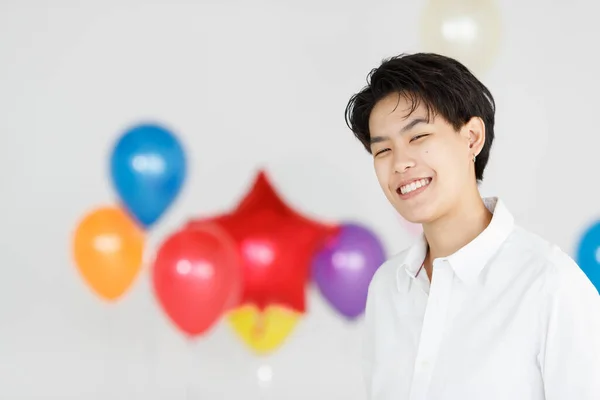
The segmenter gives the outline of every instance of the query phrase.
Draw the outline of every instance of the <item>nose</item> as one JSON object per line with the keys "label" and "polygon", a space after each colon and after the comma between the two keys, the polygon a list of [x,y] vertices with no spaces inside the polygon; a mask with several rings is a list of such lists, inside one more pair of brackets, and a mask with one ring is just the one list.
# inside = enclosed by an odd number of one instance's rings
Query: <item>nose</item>
{"label": "nose", "polygon": [[406,150],[397,149],[394,153],[394,173],[403,173],[415,166],[415,160]]}

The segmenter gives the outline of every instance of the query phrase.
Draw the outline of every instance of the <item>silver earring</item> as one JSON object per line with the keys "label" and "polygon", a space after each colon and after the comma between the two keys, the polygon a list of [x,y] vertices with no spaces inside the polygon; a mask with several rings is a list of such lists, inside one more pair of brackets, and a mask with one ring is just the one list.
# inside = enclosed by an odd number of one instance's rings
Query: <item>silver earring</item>
{"label": "silver earring", "polygon": [[473,155],[473,161],[475,164],[476,160],[476,155]]}

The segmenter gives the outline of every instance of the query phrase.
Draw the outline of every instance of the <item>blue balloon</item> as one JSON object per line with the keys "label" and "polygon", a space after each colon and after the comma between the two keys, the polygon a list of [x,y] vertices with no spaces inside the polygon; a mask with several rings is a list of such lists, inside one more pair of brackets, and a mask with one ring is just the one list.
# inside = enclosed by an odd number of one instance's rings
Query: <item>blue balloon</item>
{"label": "blue balloon", "polygon": [[600,293],[600,222],[597,222],[588,229],[584,234],[581,239],[577,253],[577,262],[586,275],[591,281]]}
{"label": "blue balloon", "polygon": [[145,228],[152,226],[166,211],[178,195],[186,178],[187,164],[183,147],[175,136],[163,127],[155,125],[138,125],[127,131],[117,142],[113,150],[110,161],[110,170],[113,185],[124,205],[133,217]]}

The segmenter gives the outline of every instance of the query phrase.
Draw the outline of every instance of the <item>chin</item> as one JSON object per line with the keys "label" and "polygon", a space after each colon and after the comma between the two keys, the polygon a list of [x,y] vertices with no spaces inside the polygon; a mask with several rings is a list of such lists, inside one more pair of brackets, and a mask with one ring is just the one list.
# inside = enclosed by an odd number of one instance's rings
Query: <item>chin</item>
{"label": "chin", "polygon": [[396,209],[403,219],[411,223],[418,224],[426,224],[436,219],[434,214],[425,210],[408,210],[405,208],[396,207]]}
{"label": "chin", "polygon": [[420,217],[418,216],[414,217],[412,216],[408,218],[403,218],[407,221],[414,224],[426,224],[431,221],[431,219],[426,217]]}

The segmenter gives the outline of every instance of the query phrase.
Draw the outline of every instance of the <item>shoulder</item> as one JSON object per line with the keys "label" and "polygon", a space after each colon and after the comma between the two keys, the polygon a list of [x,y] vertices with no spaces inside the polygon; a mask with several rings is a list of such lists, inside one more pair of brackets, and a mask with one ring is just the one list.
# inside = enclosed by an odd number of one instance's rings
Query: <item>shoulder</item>
{"label": "shoulder", "polygon": [[525,256],[528,256],[541,261],[546,261],[552,252],[555,245],[539,235],[516,225],[515,226],[511,234],[506,241],[505,247],[510,250],[517,252]]}
{"label": "shoulder", "polygon": [[557,245],[532,232],[526,230],[517,226],[507,242],[509,248],[521,254],[522,259],[526,261],[527,268],[536,274],[538,278],[542,280],[545,294],[549,296],[554,296],[564,294],[575,293],[579,296],[598,296],[598,292],[577,263],[562,249]]}
{"label": "shoulder", "polygon": [[[597,305],[600,307],[600,297],[598,291],[576,262],[570,256],[557,246],[553,245],[546,258],[546,286],[547,294],[551,297],[557,297],[566,296],[572,299],[578,298],[583,299],[596,300]],[[600,312],[600,308],[596,311]]]}
{"label": "shoulder", "polygon": [[377,269],[370,282],[368,292],[369,297],[373,296],[377,293],[387,292],[395,288],[397,284],[398,272],[399,268],[401,268],[404,263],[409,251],[410,251],[411,245],[403,250],[389,258]]}

